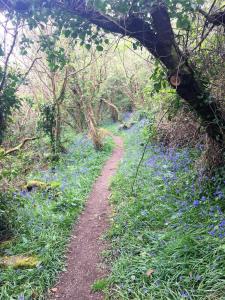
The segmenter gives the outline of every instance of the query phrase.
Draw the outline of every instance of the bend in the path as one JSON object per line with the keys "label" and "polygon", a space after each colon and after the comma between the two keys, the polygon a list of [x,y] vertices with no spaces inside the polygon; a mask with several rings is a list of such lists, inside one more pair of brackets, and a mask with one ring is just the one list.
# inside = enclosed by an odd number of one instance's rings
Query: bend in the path
{"label": "bend in the path", "polygon": [[101,259],[101,253],[107,246],[105,242],[101,239],[109,224],[110,208],[108,200],[110,193],[109,188],[110,180],[115,173],[119,162],[123,155],[123,140],[119,137],[114,137],[114,139],[116,146],[110,158],[104,166],[101,174],[95,183],[87,202],[86,207],[74,229],[69,246],[67,260],[67,270],[63,273],[61,275],[55,289],[57,292],[49,298],[51,299],[70,300],[98,300],[103,299],[102,295],[98,293],[91,293],[91,286],[95,281],[107,275],[107,270],[103,266]]}

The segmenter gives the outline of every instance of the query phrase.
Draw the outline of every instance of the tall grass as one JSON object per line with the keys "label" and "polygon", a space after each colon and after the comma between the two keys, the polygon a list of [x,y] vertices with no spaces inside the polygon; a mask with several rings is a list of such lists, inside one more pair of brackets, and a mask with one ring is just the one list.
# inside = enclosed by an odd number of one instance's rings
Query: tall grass
{"label": "tall grass", "polygon": [[103,164],[112,150],[112,141],[108,139],[102,151],[98,152],[95,151],[92,143],[85,137],[77,136],[69,148],[69,153],[63,156],[60,160],[51,170],[41,171],[32,175],[30,179],[40,180],[55,185],[54,189],[38,190],[29,193],[25,191],[18,192],[14,192],[12,201],[16,212],[14,219],[14,236],[12,240],[6,243],[0,245],[0,256],[8,256],[17,255],[34,256],[38,258],[39,264],[36,268],[24,269],[4,268],[0,269],[0,299],[4,300],[11,299],[44,299],[47,289],[52,286],[56,279],[58,272],[64,268],[65,262],[64,254],[72,226],[82,209],[89,192],[95,179],[100,173]]}
{"label": "tall grass", "polygon": [[143,148],[143,133],[146,129],[139,125],[134,127],[127,132],[125,157],[112,184],[112,200],[115,210],[112,226],[108,234],[112,247],[109,256],[112,266],[112,271],[109,281],[108,298],[113,299],[173,300],[184,299],[215,299],[220,300],[225,299],[225,232],[224,195],[225,189],[224,176],[220,174],[212,178],[204,177],[196,172],[194,164],[200,153],[198,149],[167,149],[162,146],[153,144],[149,146],[132,194],[131,187],[138,162],[141,156]]}

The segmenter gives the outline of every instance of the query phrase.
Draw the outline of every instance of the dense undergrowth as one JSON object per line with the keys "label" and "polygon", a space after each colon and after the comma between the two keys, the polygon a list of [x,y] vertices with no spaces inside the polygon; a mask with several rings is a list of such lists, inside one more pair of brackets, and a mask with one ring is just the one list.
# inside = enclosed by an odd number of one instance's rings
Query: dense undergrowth
{"label": "dense undergrowth", "polygon": [[110,253],[112,261],[112,273],[109,279],[109,286],[108,297],[112,299],[174,300],[183,299],[225,299],[225,216],[224,211],[225,207],[224,196],[225,189],[223,173],[210,179],[197,173],[195,163],[200,154],[201,150],[193,149],[170,149],[158,144],[151,144],[148,148],[132,194],[132,185],[138,162],[141,156],[146,136],[146,123],[143,121],[126,131],[125,140],[126,154],[112,185],[112,200],[115,210],[112,227],[108,233],[112,246]]}
{"label": "dense undergrowth", "polygon": [[[80,135],[72,139],[73,141],[69,147],[68,153],[61,156],[60,161],[50,169],[30,175],[30,179],[40,180],[50,184],[51,188],[37,189],[31,192],[24,190],[2,195],[1,197],[7,199],[7,208],[9,212],[13,237],[9,240],[0,244],[0,259],[6,256],[12,256],[16,255],[32,257],[39,262],[35,268],[0,268],[0,299],[42,299],[48,287],[52,286],[55,280],[57,273],[63,268],[64,262],[64,253],[70,231],[74,221],[82,209],[88,194],[95,179],[99,174],[103,164],[106,159],[112,151],[112,142],[111,138],[107,138],[104,148],[101,152],[96,152],[90,140],[85,137]],[[10,203],[12,204],[12,212],[9,208]]]}

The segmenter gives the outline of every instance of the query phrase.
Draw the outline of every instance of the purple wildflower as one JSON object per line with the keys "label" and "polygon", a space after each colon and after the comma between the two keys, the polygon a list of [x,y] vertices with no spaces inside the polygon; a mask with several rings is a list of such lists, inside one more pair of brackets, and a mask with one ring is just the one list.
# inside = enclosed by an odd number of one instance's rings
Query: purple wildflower
{"label": "purple wildflower", "polygon": [[199,200],[194,200],[193,205],[194,207],[198,207],[200,203]]}

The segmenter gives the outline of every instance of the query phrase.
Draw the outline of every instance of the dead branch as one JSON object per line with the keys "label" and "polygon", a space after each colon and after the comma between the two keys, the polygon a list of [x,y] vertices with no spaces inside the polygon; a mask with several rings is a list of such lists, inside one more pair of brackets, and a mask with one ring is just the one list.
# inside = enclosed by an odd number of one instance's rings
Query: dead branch
{"label": "dead branch", "polygon": [[19,145],[15,147],[5,151],[4,154],[4,156],[6,156],[20,150],[28,141],[30,141],[38,139],[38,137],[32,137],[30,138],[25,138]]}

